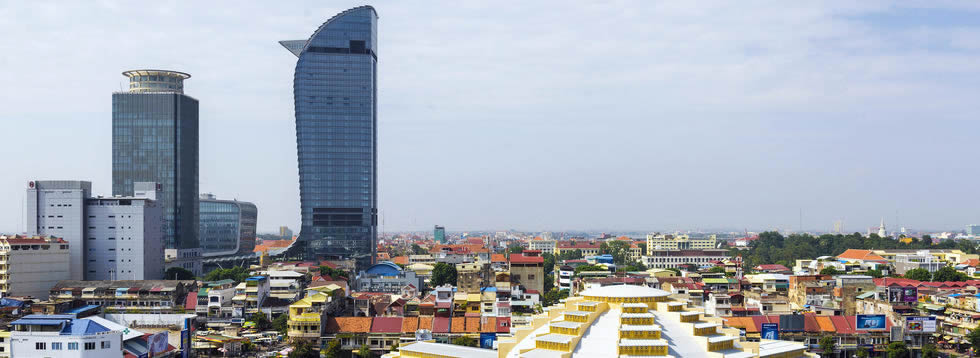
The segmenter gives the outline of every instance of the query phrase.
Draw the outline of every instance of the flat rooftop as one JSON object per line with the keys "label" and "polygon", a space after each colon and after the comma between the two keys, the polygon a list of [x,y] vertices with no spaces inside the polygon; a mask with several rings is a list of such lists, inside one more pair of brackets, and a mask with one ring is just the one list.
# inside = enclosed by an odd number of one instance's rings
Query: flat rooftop
{"label": "flat rooftop", "polygon": [[619,341],[619,346],[667,346],[668,344],[666,340],[662,339],[623,339]]}
{"label": "flat rooftop", "polygon": [[574,336],[550,333],[534,338],[538,341],[566,344],[570,343],[574,337]]}

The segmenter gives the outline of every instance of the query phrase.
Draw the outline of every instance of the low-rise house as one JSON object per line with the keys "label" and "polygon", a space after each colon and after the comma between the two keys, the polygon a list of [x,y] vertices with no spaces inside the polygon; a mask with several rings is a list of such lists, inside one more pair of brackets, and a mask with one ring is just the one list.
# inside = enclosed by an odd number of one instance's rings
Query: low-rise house
{"label": "low-rise house", "polygon": [[82,281],[67,280],[59,282],[50,289],[50,296],[54,299],[79,299],[90,305],[101,305],[106,313],[175,313],[185,310],[186,298],[190,292],[197,292],[197,282],[192,280],[181,281],[167,280],[150,280],[134,281],[130,280],[114,281]]}
{"label": "low-rise house", "polygon": [[264,305],[270,294],[270,284],[268,278],[264,276],[254,276],[246,279],[246,281],[239,284],[235,289],[235,294],[232,298],[233,317],[237,318],[242,317],[246,317],[258,312]]}
{"label": "low-rise house", "polygon": [[[14,357],[42,357],[55,355],[69,357],[123,357],[123,332],[111,330],[92,319],[86,318],[79,319],[72,315],[28,315],[11,323],[12,329],[10,333],[10,354]],[[67,352],[67,355],[61,355],[59,351]]]}

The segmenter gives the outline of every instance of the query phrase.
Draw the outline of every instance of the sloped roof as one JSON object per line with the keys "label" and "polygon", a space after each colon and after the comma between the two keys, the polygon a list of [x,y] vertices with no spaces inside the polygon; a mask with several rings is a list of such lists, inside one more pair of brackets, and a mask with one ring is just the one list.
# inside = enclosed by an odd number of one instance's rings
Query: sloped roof
{"label": "sloped roof", "polygon": [[874,253],[870,250],[849,249],[837,256],[838,259],[849,260],[877,261],[886,261],[884,258]]}
{"label": "sloped roof", "polygon": [[494,333],[497,331],[496,322],[496,317],[483,317],[481,320],[481,327],[480,332],[485,333]]}
{"label": "sloped roof", "polygon": [[329,317],[326,322],[325,331],[327,333],[366,333],[370,332],[372,323],[372,317]]}
{"label": "sloped roof", "polygon": [[465,333],[480,333],[480,323],[481,317],[465,317]]}
{"label": "sloped roof", "polygon": [[402,323],[401,331],[404,333],[413,333],[419,329],[419,317],[405,317]]}
{"label": "sloped roof", "polygon": [[435,317],[432,321],[432,333],[450,333],[450,318],[446,317]]}
{"label": "sloped roof", "polygon": [[432,331],[433,325],[433,317],[419,317],[419,321],[417,329],[423,329]]}
{"label": "sloped roof", "polygon": [[454,333],[461,333],[465,332],[466,325],[465,324],[465,317],[453,317],[452,319],[451,328],[451,332]]}
{"label": "sloped roof", "polygon": [[373,322],[371,328],[371,333],[402,333],[402,325],[403,317],[374,317]]}

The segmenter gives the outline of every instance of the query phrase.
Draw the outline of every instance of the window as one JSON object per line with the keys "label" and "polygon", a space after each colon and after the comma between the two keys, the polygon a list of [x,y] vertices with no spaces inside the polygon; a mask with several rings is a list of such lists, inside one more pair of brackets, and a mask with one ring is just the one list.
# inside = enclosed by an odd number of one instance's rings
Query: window
{"label": "window", "polygon": [[95,350],[95,342],[85,342],[84,345],[84,349],[87,350]]}
{"label": "window", "polygon": [[102,341],[101,344],[101,349],[106,349],[111,348],[111,342],[109,341]]}
{"label": "window", "polygon": [[45,350],[46,348],[46,343],[44,342],[36,342],[35,345],[35,349],[38,350]]}
{"label": "window", "polygon": [[52,342],[51,347],[52,350],[61,350],[62,348],[62,343],[60,342]]}

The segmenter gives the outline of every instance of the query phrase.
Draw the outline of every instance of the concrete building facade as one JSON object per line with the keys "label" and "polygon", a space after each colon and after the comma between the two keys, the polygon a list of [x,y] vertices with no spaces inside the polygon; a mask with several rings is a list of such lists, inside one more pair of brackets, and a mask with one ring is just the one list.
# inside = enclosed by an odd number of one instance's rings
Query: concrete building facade
{"label": "concrete building facade", "polygon": [[28,183],[28,187],[26,191],[26,233],[31,236],[53,236],[63,239],[70,244],[70,279],[83,280],[85,271],[85,213],[85,200],[91,196],[91,182],[85,181],[50,180],[36,180]]}
{"label": "concrete building facade", "polygon": [[[94,198],[86,200],[87,216],[86,242],[87,246],[85,279],[97,281],[106,280],[163,280],[164,270],[163,210],[153,196],[149,197],[132,197]],[[155,186],[154,182],[145,184]]]}
{"label": "concrete building facade", "polygon": [[40,299],[47,299],[49,290],[59,282],[70,278],[70,244],[63,239],[52,237],[0,236],[0,272],[0,297],[17,296],[30,296]]}

